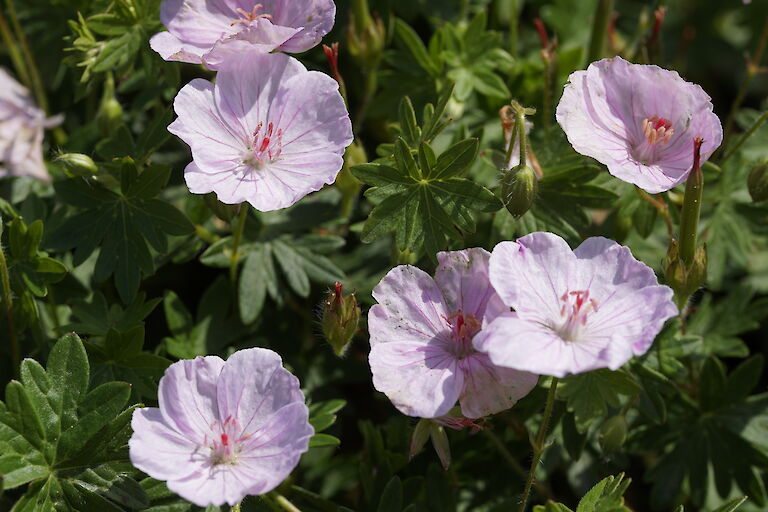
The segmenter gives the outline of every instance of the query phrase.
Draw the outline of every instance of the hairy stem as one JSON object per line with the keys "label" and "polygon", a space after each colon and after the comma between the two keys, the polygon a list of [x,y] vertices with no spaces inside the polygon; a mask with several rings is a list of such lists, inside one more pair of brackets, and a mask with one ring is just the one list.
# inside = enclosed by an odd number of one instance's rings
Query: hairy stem
{"label": "hairy stem", "polygon": [[[527,472],[518,462],[499,438],[490,428],[482,431],[486,437],[488,437],[498,450],[502,457],[511,469],[517,474],[523,478],[527,478]],[[548,487],[535,480],[532,485],[536,489],[537,493],[545,499],[549,499],[552,497],[551,492]]]}
{"label": "hairy stem", "polygon": [[240,205],[240,211],[238,217],[237,225],[233,231],[233,239],[230,257],[230,274],[231,282],[236,285],[238,276],[239,260],[239,249],[250,206],[246,203]]}
{"label": "hairy stem", "polygon": [[680,257],[687,267],[693,263],[696,251],[697,234],[703,188],[703,176],[700,167],[700,157],[701,139],[694,140],[694,162],[692,170],[686,183],[685,193],[684,198],[680,221]]}
{"label": "hairy stem", "polygon": [[546,449],[545,440],[554,405],[556,389],[558,384],[558,379],[553,377],[548,394],[543,415],[541,424],[535,440],[533,448],[533,455],[530,470],[529,470],[519,508],[519,512],[525,512],[527,503],[534,480],[535,472]]}
{"label": "hairy stem", "polygon": [[0,246],[0,279],[3,293],[2,300],[6,314],[9,334],[9,339],[11,362],[15,376],[18,376],[20,361],[20,354],[15,328],[12,307],[13,309],[13,302],[8,269],[2,246]]}

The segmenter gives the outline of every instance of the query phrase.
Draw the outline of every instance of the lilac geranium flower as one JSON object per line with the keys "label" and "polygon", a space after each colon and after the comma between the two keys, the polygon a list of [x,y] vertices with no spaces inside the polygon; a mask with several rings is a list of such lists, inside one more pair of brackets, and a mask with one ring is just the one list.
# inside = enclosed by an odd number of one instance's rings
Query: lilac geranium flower
{"label": "lilac geranium flower", "polygon": [[167,369],[159,385],[159,408],[143,408],[135,410],[132,420],[133,434],[129,442],[130,458],[134,466],[156,479],[167,481],[168,488],[198,506],[236,504],[246,496],[266,493],[282,482],[297,464],[302,453],[306,452],[313,429],[308,422],[308,411],[296,377],[283,368],[279,355],[268,349],[254,348],[236,352],[226,362],[218,357],[210,356],[176,362]]}
{"label": "lilac geranium flower", "polygon": [[573,251],[562,238],[553,234],[540,232],[525,236],[514,242],[502,242],[494,248],[490,261],[490,280],[505,304],[515,310],[500,315],[475,338],[474,345],[477,350],[487,353],[491,361],[500,366],[559,377],[600,368],[618,369],[632,357],[646,353],[667,319],[678,314],[672,299],[673,293],[670,287],[659,285],[652,269],[634,258],[629,249],[603,237],[589,238]]}
{"label": "lilac geranium flower", "polygon": [[371,351],[369,357],[374,387],[385,394],[400,411],[407,415],[425,418],[434,418],[446,415],[459,400],[462,414],[468,418],[476,418],[508,409],[536,385],[537,375],[494,366],[486,355],[475,350],[471,340],[495,317],[508,310],[490,285],[488,278],[489,252],[476,248],[461,251],[437,253],[439,264],[434,279],[416,267],[404,265],[392,269],[374,289],[373,296],[380,303],[370,308],[369,319]]}
{"label": "lilac geranium flower", "polygon": [[591,63],[586,71],[577,71],[571,74],[556,112],[557,119],[575,150],[606,165],[610,173],[651,193],[667,191],[686,179],[691,169],[690,147],[694,138],[704,139],[701,154],[702,163],[719,147],[723,137],[721,123],[714,113],[710,97],[697,85],[684,81],[677,72],[666,70],[653,65],[638,65],[616,57]]}
{"label": "lilac geranium flower", "polygon": [[205,0],[164,0],[161,6],[160,19],[169,30],[155,35],[150,42],[151,47],[166,60],[194,63],[203,63],[211,69],[222,69],[229,66],[229,56],[250,53],[266,53],[276,50],[294,53],[305,51],[317,45],[323,36],[334,26],[335,6],[333,0]]}
{"label": "lilac geranium flower", "polygon": [[185,180],[191,192],[199,194],[215,192],[222,203],[233,204],[247,201],[256,209],[266,211],[284,208],[293,204],[307,194],[333,182],[342,166],[344,149],[352,142],[351,122],[336,81],[323,73],[307,70],[298,61],[283,54],[257,55],[242,59],[239,68],[218,72],[216,85],[202,79],[195,79],[180,90],[173,104],[178,117],[167,129],[182,139],[191,147],[193,161],[185,168]]}
{"label": "lilac geranium flower", "polygon": [[29,91],[15,80],[8,72],[0,67],[0,177],[13,176],[26,176],[45,181],[50,180],[43,158],[43,148],[44,130],[61,123],[61,116],[46,118],[45,113],[36,106]]}

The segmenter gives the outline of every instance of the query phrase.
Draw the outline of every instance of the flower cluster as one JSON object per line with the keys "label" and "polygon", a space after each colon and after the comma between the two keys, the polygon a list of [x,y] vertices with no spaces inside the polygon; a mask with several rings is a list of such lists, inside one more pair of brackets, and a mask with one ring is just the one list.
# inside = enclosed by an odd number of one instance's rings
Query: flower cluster
{"label": "flower cluster", "polygon": [[618,369],[634,355],[645,354],[666,320],[677,314],[670,287],[659,285],[653,270],[633,257],[629,249],[602,237],[589,238],[573,251],[562,238],[550,233],[533,233],[513,242],[500,242],[490,256],[482,248],[438,254],[439,264],[434,280],[417,268],[402,265],[389,272],[373,292],[378,304],[368,313],[372,348],[369,359],[375,388],[387,395],[396,407],[407,415],[430,418],[443,416],[459,401],[463,415],[472,419],[507,409],[536,385],[537,375],[566,376],[600,368]]}
{"label": "flower cluster", "polygon": [[315,46],[334,24],[335,6],[332,0],[272,0],[243,7],[243,1],[164,0],[160,17],[169,30],[153,37],[151,45],[164,59],[203,64],[218,71],[215,84],[203,79],[194,80],[181,89],[174,102],[177,118],[168,129],[191,147],[193,160],[183,172],[189,191],[198,194],[215,193],[220,201],[227,204],[249,203],[262,212],[288,207],[306,195],[334,182],[342,166],[345,148],[352,143],[351,121],[336,81],[322,73],[307,70],[298,60],[276,51],[300,52]]}

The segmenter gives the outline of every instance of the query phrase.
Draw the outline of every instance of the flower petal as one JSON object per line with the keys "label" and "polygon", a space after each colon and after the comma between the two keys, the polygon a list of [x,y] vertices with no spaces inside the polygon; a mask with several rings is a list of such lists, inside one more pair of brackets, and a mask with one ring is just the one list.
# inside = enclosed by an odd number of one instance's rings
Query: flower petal
{"label": "flower petal", "polygon": [[492,363],[485,353],[476,353],[460,362],[465,376],[465,386],[464,391],[459,399],[463,416],[470,418],[478,418],[503,411],[509,409],[521,398],[528,394],[536,385],[538,381],[538,376],[534,374],[498,366]]}
{"label": "flower petal", "polygon": [[129,451],[131,463],[136,467],[154,478],[162,480],[185,477],[194,471],[199,462],[195,461],[196,444],[168,426],[158,408],[139,408],[134,411],[131,423],[133,433],[129,441]]}
{"label": "flower petal", "polygon": [[483,248],[472,248],[459,251],[439,252],[437,258],[439,263],[435,275],[435,281],[440,288],[445,299],[449,311],[454,312],[459,309],[473,315],[485,324],[500,314],[509,310],[490,283],[489,272],[490,253]]}
{"label": "flower petal", "polygon": [[150,47],[159,54],[165,61],[177,61],[198,64],[202,63],[202,56],[206,49],[192,45],[191,43],[183,43],[180,39],[169,32],[165,31],[154,35],[150,40]]}
{"label": "flower petal", "polygon": [[211,70],[230,70],[237,69],[242,66],[242,60],[252,58],[260,54],[267,54],[281,46],[298,33],[302,29],[285,26],[275,25],[268,19],[264,18],[258,18],[246,27],[233,34],[216,41],[210,50],[203,57],[203,63]]}
{"label": "flower petal", "polygon": [[264,424],[281,408],[294,403],[304,404],[304,398],[299,388],[299,380],[282,366],[282,361],[279,355],[271,350],[260,348],[252,348],[238,351],[228,359],[219,376],[217,395],[219,417],[223,419],[230,417],[236,420],[242,432],[248,434],[255,432]]}
{"label": "flower petal", "polygon": [[631,346],[611,343],[611,340],[590,338],[569,343],[555,334],[553,330],[539,323],[525,320],[511,313],[505,313],[494,320],[474,338],[473,342],[476,349],[487,354],[492,362],[496,365],[537,374],[563,377],[569,374],[575,374],[599,368],[617,368],[632,357]]}
{"label": "flower petal", "polygon": [[168,131],[184,140],[191,148],[194,160],[200,170],[210,172],[229,170],[241,163],[246,146],[241,127],[224,119],[213,103],[213,84],[203,79],[195,79],[183,87],[174,100],[174,109],[179,117],[168,127]]}
{"label": "flower petal", "polygon": [[432,418],[446,414],[455,404],[464,386],[463,374],[458,368],[456,358],[445,349],[445,343],[438,338],[429,343],[395,341],[383,342],[373,345],[369,357],[374,387],[387,396],[396,408],[406,415],[427,418]]}
{"label": "flower petal", "polygon": [[425,344],[434,338],[448,333],[447,317],[452,313],[446,308],[442,293],[432,278],[419,268],[408,265],[401,265],[390,270],[373,291],[373,296],[379,304],[372,307],[369,317],[370,342],[372,347],[378,344],[403,340],[420,340]]}
{"label": "flower petal", "polygon": [[570,281],[574,275],[576,258],[567,243],[560,237],[551,233],[537,232],[522,237],[515,242],[501,242],[494,249],[490,259],[490,281],[506,305],[512,307],[520,315],[546,323],[551,319],[560,317],[560,298],[570,287]]}
{"label": "flower petal", "polygon": [[248,481],[243,478],[232,465],[212,465],[208,463],[183,478],[171,479],[167,481],[168,489],[194,504],[200,507],[206,507],[210,505],[220,506],[226,503],[232,506],[240,502],[247,494]]}
{"label": "flower petal", "polygon": [[158,396],[160,410],[166,424],[191,441],[203,444],[214,421],[220,421],[217,400],[217,381],[225,362],[217,356],[206,356],[188,360],[181,360],[168,367],[159,385]]}

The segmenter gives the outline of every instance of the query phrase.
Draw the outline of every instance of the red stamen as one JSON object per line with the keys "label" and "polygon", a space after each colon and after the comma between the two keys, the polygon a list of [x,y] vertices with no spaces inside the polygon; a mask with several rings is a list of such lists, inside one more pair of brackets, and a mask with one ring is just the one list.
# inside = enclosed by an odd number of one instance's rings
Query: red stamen
{"label": "red stamen", "polygon": [[222,433],[220,437],[221,437],[221,441],[223,445],[224,446],[228,446],[229,441],[229,437],[228,436],[226,433]]}

